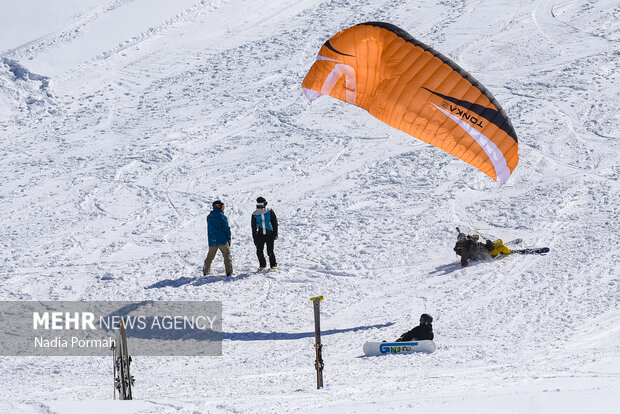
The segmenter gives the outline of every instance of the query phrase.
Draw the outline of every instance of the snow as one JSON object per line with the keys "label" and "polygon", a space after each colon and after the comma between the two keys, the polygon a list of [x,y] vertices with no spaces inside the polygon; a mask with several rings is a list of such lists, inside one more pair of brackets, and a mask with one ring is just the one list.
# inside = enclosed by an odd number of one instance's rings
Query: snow
{"label": "snow", "polygon": [[[619,173],[620,9],[614,0],[435,1],[186,0],[36,1],[17,5],[4,0],[0,23],[0,297],[4,300],[222,300],[224,308],[223,357],[135,357],[132,372],[136,379],[133,402],[112,401],[112,357],[1,357],[3,412],[411,412],[424,408],[436,413],[614,413],[620,404],[620,272],[617,249],[620,198]],[[520,164],[502,187],[465,163],[387,126],[355,107],[324,97],[309,103],[300,85],[324,40],[344,28],[367,20],[393,23],[457,62],[485,85],[505,108],[519,136]],[[522,238],[527,246],[550,246],[547,256],[514,256],[461,269],[453,252],[456,225],[506,240]],[[206,250],[205,217],[216,198],[223,199],[232,229],[235,279],[200,276]],[[413,327],[422,312],[433,314],[437,348],[433,354],[361,358],[363,342],[395,338]],[[278,214],[282,232],[275,248],[280,268],[277,273],[253,274],[257,264],[250,233],[250,215],[260,194]],[[321,295],[326,390],[315,390],[312,296]],[[220,255],[213,271],[224,274]]]}

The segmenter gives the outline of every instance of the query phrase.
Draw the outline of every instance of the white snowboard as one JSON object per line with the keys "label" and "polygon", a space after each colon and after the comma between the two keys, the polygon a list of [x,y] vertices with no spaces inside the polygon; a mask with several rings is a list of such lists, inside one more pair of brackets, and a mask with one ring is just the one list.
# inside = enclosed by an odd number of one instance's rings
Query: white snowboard
{"label": "white snowboard", "polygon": [[365,355],[370,356],[374,356],[390,354],[409,354],[418,352],[431,353],[436,350],[436,344],[431,340],[420,340],[422,341],[400,342],[368,342],[364,344],[363,349]]}

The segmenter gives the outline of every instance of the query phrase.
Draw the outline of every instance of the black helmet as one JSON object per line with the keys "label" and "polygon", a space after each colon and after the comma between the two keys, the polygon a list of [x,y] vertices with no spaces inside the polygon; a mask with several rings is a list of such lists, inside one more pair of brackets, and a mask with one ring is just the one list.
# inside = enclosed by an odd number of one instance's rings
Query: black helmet
{"label": "black helmet", "polygon": [[213,202],[212,205],[213,208],[220,208],[224,205],[221,200],[217,200]]}
{"label": "black helmet", "polygon": [[425,313],[421,315],[420,320],[420,324],[423,324],[428,325],[432,324],[433,318],[431,315]]}
{"label": "black helmet", "polygon": [[267,203],[267,202],[264,197],[258,197],[256,200],[257,204],[257,206],[256,204],[257,209],[261,209],[266,207]]}

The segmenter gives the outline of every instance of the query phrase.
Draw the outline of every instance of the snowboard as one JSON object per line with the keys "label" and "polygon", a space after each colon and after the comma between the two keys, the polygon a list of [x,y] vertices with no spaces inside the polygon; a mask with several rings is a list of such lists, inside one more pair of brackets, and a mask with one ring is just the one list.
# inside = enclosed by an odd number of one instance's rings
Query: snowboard
{"label": "snowboard", "polygon": [[540,248],[530,248],[514,250],[510,251],[513,253],[520,254],[544,254],[549,252],[551,250],[547,247],[544,247]]}
{"label": "snowboard", "polygon": [[422,341],[398,342],[366,342],[363,347],[364,354],[367,356],[377,356],[391,354],[409,354],[421,352],[424,353],[433,353],[436,349],[436,344],[431,340],[420,340]]}

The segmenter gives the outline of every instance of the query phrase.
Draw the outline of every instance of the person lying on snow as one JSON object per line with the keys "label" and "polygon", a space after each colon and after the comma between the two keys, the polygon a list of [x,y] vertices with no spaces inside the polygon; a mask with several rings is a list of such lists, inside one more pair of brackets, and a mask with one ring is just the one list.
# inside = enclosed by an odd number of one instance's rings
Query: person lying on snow
{"label": "person lying on snow", "polygon": [[484,243],[480,242],[478,234],[469,235],[459,232],[454,249],[457,255],[461,257],[461,266],[464,267],[468,266],[468,260],[487,260],[496,257],[501,254],[506,255],[510,254],[511,250],[506,246],[504,245],[502,240],[498,239],[494,241],[488,240]]}
{"label": "person lying on snow", "polygon": [[409,331],[402,334],[395,342],[406,342],[424,340],[433,340],[434,336],[432,329],[432,323],[433,319],[431,315],[425,313],[421,315],[420,320],[420,324]]}
{"label": "person lying on snow", "polygon": [[502,239],[498,239],[493,242],[491,240],[487,240],[485,244],[486,249],[487,249],[490,256],[495,257],[501,254],[507,255],[511,254],[511,250],[506,246],[503,243]]}

